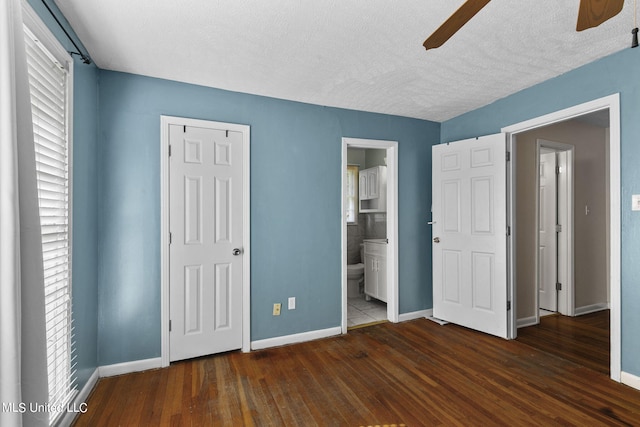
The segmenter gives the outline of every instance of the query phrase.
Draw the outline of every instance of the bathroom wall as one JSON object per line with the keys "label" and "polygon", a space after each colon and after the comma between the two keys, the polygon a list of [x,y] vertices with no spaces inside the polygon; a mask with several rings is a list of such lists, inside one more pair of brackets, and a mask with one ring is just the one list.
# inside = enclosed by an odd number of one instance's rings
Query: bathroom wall
{"label": "bathroom wall", "polygon": [[[348,225],[347,230],[347,264],[353,264],[362,262],[360,255],[360,245],[365,238],[386,238],[386,213],[359,213],[357,224]],[[371,149],[349,148],[347,151],[347,163],[350,165],[355,165],[359,166],[360,170],[386,164],[386,150],[376,149]]]}
{"label": "bathroom wall", "polygon": [[347,264],[354,264],[362,262],[360,255],[360,245],[365,237],[366,236],[364,223],[366,222],[365,214],[358,214],[358,224],[351,224],[347,226]]}
{"label": "bathroom wall", "polygon": [[366,149],[365,152],[365,168],[369,168],[381,165],[386,165],[386,150],[374,149]]}

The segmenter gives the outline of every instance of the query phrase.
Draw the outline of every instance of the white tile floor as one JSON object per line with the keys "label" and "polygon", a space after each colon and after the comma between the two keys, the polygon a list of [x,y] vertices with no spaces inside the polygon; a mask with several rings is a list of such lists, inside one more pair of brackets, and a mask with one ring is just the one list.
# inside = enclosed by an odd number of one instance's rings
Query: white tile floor
{"label": "white tile floor", "polygon": [[348,298],[348,314],[347,318],[348,322],[348,327],[351,327],[374,322],[378,322],[387,319],[387,307],[386,303],[380,301],[372,298],[370,301],[366,301],[363,294],[362,296],[356,297]]}

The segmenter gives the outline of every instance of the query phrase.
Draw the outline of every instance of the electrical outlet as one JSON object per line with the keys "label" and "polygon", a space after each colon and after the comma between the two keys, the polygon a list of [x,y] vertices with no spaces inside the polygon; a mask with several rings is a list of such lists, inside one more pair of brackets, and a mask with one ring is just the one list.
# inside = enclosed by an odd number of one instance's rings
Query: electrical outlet
{"label": "electrical outlet", "polygon": [[281,303],[275,303],[273,306],[273,316],[279,316],[281,312]]}
{"label": "electrical outlet", "polygon": [[288,309],[290,310],[294,310],[296,307],[296,298],[294,297],[289,297],[288,300]]}

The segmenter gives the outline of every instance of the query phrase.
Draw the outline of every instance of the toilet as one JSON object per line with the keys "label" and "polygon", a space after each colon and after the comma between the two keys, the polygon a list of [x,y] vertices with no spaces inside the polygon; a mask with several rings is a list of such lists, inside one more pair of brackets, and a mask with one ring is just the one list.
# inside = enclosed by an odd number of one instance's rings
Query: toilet
{"label": "toilet", "polygon": [[[364,265],[361,261],[361,263],[347,265],[347,298],[360,297],[360,286],[363,282],[364,276]],[[364,260],[363,253],[364,249],[364,244],[360,244],[360,250],[361,260]]]}

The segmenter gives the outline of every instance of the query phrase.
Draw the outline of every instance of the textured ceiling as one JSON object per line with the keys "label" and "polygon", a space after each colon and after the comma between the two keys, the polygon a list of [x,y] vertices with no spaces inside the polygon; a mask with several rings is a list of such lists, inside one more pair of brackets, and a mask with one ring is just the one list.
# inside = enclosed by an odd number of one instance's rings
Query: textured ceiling
{"label": "textured ceiling", "polygon": [[324,0],[56,0],[95,62],[101,68],[322,105],[426,119],[440,122],[490,103],[498,99],[630,46],[633,23],[633,2],[626,1],[622,12],[599,27],[581,32],[575,31],[579,0],[493,0],[442,47],[425,52],[422,42],[462,4],[464,0]]}

